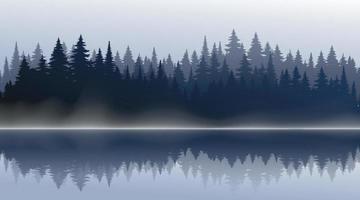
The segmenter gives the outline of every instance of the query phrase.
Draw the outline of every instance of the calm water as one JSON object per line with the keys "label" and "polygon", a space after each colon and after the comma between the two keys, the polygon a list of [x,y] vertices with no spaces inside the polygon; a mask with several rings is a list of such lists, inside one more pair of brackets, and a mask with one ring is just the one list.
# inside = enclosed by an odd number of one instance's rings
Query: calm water
{"label": "calm water", "polygon": [[64,132],[32,131],[30,132],[0,132],[0,199],[20,200],[25,199],[50,200],[79,199],[104,199],[108,200],[117,199],[140,200],[144,199],[165,200],[179,199],[196,200],[242,199],[251,200],[275,199],[310,200],[314,199],[355,200],[360,199],[360,150],[360,133],[350,132],[183,132],[170,131],[152,132]]}

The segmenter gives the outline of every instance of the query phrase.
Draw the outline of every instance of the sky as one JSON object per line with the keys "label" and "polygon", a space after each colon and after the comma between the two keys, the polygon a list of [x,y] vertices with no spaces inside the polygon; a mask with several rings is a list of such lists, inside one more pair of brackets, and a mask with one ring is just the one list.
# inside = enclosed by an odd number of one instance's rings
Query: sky
{"label": "sky", "polygon": [[35,47],[36,43],[40,43],[47,56],[54,46],[55,42],[58,37],[70,46],[75,43],[80,34],[83,34],[89,49],[104,48],[110,39],[113,48],[123,54],[127,45],[130,45],[134,55],[151,55],[152,48],[156,47],[159,57],[165,57],[170,52],[175,59],[180,59],[185,50],[193,51],[201,48],[203,38],[206,34],[209,43],[220,42],[226,43],[228,37],[234,28],[247,49],[256,31],[264,45],[267,40],[274,47],[277,43],[284,52],[300,50],[307,57],[311,51],[317,55],[322,50],[327,53],[332,44],[335,48],[339,57],[342,53],[353,56],[356,60],[360,62],[360,12],[358,12],[360,1],[356,0],[195,0],[0,0],[0,22],[1,26],[0,41],[0,67],[6,56],[11,57],[16,42],[18,42],[20,50],[30,54]]}

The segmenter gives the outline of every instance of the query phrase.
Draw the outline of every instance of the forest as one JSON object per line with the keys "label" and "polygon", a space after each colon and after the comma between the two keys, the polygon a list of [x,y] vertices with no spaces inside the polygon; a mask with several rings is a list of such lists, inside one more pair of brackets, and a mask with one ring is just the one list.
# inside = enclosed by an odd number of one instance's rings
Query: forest
{"label": "forest", "polygon": [[312,53],[308,59],[304,59],[298,50],[294,56],[291,51],[284,56],[279,47],[272,48],[269,43],[262,45],[256,33],[249,49],[246,49],[233,30],[223,51],[221,43],[215,44],[210,49],[205,36],[201,53],[186,51],[182,59],[177,62],[173,61],[171,55],[164,59],[159,59],[154,47],[152,56],[143,58],[139,55],[136,59],[128,46],[123,57],[117,52],[113,52],[110,41],[106,51],[99,49],[90,53],[82,36],[69,51],[59,38],[48,60],[38,44],[32,56],[28,55],[20,55],[17,43],[10,64],[6,58],[0,83],[1,93],[1,104],[8,105],[23,103],[30,105],[36,105],[53,100],[69,107],[76,105],[80,101],[99,102],[115,112],[133,114],[148,110],[172,108],[211,118],[224,118],[255,113],[276,114],[283,116],[316,117],[332,115],[336,115],[340,113],[356,115],[359,111],[357,91],[360,85],[360,76],[353,58],[342,56],[339,60],[332,46],[326,58],[322,51],[315,62]]}

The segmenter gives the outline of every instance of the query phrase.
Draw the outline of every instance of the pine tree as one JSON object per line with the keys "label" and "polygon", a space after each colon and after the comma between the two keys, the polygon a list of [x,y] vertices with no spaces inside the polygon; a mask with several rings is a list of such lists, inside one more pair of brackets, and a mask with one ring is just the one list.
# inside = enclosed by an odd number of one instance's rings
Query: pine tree
{"label": "pine tree", "polygon": [[295,66],[293,67],[297,67],[299,72],[302,73],[306,72],[305,71],[305,67],[303,63],[303,59],[301,54],[299,50],[297,50],[294,62]]}
{"label": "pine tree", "polygon": [[301,76],[297,67],[295,67],[293,71],[292,81],[291,81],[293,89],[296,90],[300,88],[300,84]]}
{"label": "pine tree", "polygon": [[173,63],[172,58],[170,54],[169,54],[166,60],[164,68],[165,72],[169,78],[170,76],[171,78],[174,68],[174,61]]}
{"label": "pine tree", "polygon": [[131,50],[129,46],[128,46],[124,55],[123,62],[124,62],[124,66],[129,68],[130,72],[131,71],[133,70],[135,61],[134,62],[132,52]]}
{"label": "pine tree", "polygon": [[268,63],[269,61],[270,54],[271,56],[273,53],[273,51],[269,43],[267,42],[264,49],[263,56],[264,54],[264,59],[263,63]]}
{"label": "pine tree", "polygon": [[93,50],[91,54],[90,61],[92,64],[95,62],[97,54],[95,50]]}
{"label": "pine tree", "polygon": [[280,80],[279,85],[280,89],[287,91],[289,90],[291,86],[291,82],[289,73],[287,69],[285,71],[281,72]]}
{"label": "pine tree", "polygon": [[114,62],[111,46],[111,44],[112,43],[108,42],[108,46],[107,51],[104,62],[104,72],[106,77],[114,77],[114,73],[116,68],[116,66]]}
{"label": "pine tree", "polygon": [[156,50],[157,49],[153,48],[151,62],[153,66],[157,66],[158,64],[158,60]]}
{"label": "pine tree", "polygon": [[244,80],[246,84],[247,83],[251,80],[252,75],[251,71],[252,73],[251,65],[246,54],[244,54],[241,63],[240,68],[238,68],[237,73],[237,77]]}
{"label": "pine tree", "polygon": [[304,72],[303,77],[301,83],[301,87],[303,91],[304,93],[305,91],[305,93],[310,91],[311,90],[310,85],[309,78],[308,80],[307,74],[308,73]]}
{"label": "pine tree", "polygon": [[323,52],[320,52],[320,55],[319,55],[316,67],[318,69],[326,67],[326,62],[324,57]]}
{"label": "pine tree", "polygon": [[98,49],[98,54],[97,52],[96,57],[94,63],[94,68],[96,73],[98,77],[96,77],[101,79],[105,76],[104,61],[104,60],[101,49]]}
{"label": "pine tree", "polygon": [[217,56],[220,63],[222,63],[224,61],[225,57],[222,47],[222,45],[220,41],[218,46],[217,50],[218,48]]}
{"label": "pine tree", "polygon": [[263,64],[264,57],[262,52],[263,52],[261,44],[258,37],[257,33],[255,33],[255,35],[252,41],[251,46],[248,52],[248,57],[250,61],[253,64],[251,65],[254,69],[255,66],[260,67],[261,67],[261,64]]}
{"label": "pine tree", "polygon": [[39,64],[40,58],[41,58],[43,53],[41,47],[40,49],[40,44],[38,43],[35,49],[31,58],[31,60],[30,67],[33,68],[37,68]]}
{"label": "pine tree", "polygon": [[143,66],[143,62],[141,56],[139,55],[135,63],[135,67],[134,76],[137,80],[143,80],[144,76]]}
{"label": "pine tree", "polygon": [[326,67],[324,67],[325,73],[328,74],[329,77],[334,77],[340,73],[339,63],[337,59],[336,53],[333,47],[334,46],[331,46],[326,62]]}
{"label": "pine tree", "polygon": [[210,82],[216,82],[218,81],[220,77],[219,76],[219,70],[220,64],[218,60],[217,54],[217,50],[216,45],[215,43],[211,54],[210,65],[209,75],[210,77]]}
{"label": "pine tree", "polygon": [[185,76],[187,77],[189,75],[191,68],[192,65],[191,64],[189,56],[188,51],[186,50],[183,57],[181,61],[182,68]]}
{"label": "pine tree", "polygon": [[4,70],[3,72],[3,76],[1,84],[1,90],[2,92],[4,88],[7,83],[11,81],[11,77],[9,65],[7,57],[5,58],[5,62],[3,70]]}
{"label": "pine tree", "polygon": [[344,95],[348,95],[349,93],[349,87],[347,78],[344,66],[343,68],[341,76],[340,85],[341,94],[342,93]]}
{"label": "pine tree", "polygon": [[49,65],[49,91],[51,91],[51,95],[62,99],[65,98],[67,99],[68,94],[68,90],[71,85],[71,83],[69,79],[70,72],[69,72],[67,56],[65,54],[59,39],[58,39],[56,43],[56,45],[51,55]]}
{"label": "pine tree", "polygon": [[224,84],[227,83],[230,73],[230,70],[228,65],[226,59],[224,59],[220,72],[220,79]]}
{"label": "pine tree", "polygon": [[235,30],[233,30],[228,40],[229,41],[227,45],[226,43],[226,57],[227,63],[228,63],[230,68],[234,70],[237,69],[238,66],[242,59],[242,57],[245,53],[245,51],[241,45],[240,41],[236,34]]}
{"label": "pine tree", "polygon": [[122,71],[124,68],[123,63],[121,59],[120,54],[117,50],[114,58],[114,63],[117,69],[118,67],[119,71]]}
{"label": "pine tree", "polygon": [[177,82],[179,89],[183,90],[185,87],[185,77],[183,72],[182,67],[178,61],[176,68],[175,66],[175,68],[173,78],[174,76],[174,78]]}
{"label": "pine tree", "polygon": [[86,49],[86,45],[83,39],[81,35],[75,47],[72,51],[71,55],[70,68],[73,74],[73,81],[76,82],[79,88],[78,89],[82,88],[87,80],[88,82],[88,77],[90,73],[90,63],[88,59],[90,55],[88,53],[90,52]]}
{"label": "pine tree", "polygon": [[201,56],[204,57],[206,63],[210,63],[210,54],[209,50],[206,35],[204,38],[203,45],[202,49]]}
{"label": "pine tree", "polygon": [[268,83],[269,83],[271,87],[275,87],[277,85],[277,81],[275,69],[273,62],[273,57],[271,53],[268,58],[268,62],[267,69],[266,68]]}
{"label": "pine tree", "polygon": [[326,90],[328,86],[328,80],[323,68],[321,67],[319,72],[318,75],[318,79],[314,82],[316,83],[315,86],[318,91],[326,91]]}
{"label": "pine tree", "polygon": [[284,58],[280,49],[278,45],[276,45],[273,56],[273,63],[275,67],[275,71],[278,76],[279,76],[281,72],[284,68],[283,69],[283,64]]}
{"label": "pine tree", "polygon": [[197,54],[196,51],[193,51],[191,59],[191,65],[192,69],[196,69],[200,62]]}
{"label": "pine tree", "polygon": [[14,81],[19,71],[19,67],[21,63],[20,60],[20,56],[18,48],[18,44],[16,42],[14,52],[12,58],[10,67],[11,79],[9,80]]}
{"label": "pine tree", "polygon": [[198,86],[200,90],[201,91],[203,92],[207,90],[208,85],[209,81],[209,71],[207,63],[204,56],[203,57],[202,55],[201,60],[196,70],[195,71],[195,79]]}

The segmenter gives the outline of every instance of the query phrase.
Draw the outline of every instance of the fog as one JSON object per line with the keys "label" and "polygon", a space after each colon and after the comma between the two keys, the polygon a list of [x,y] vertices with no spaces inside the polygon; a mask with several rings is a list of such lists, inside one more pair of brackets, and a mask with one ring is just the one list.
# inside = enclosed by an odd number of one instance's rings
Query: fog
{"label": "fog", "polygon": [[254,32],[258,32],[263,43],[269,41],[272,45],[279,44],[283,51],[300,49],[306,57],[311,52],[317,54],[322,50],[327,51],[331,45],[335,46],[339,56],[343,53],[358,58],[360,54],[358,46],[360,42],[360,30],[358,25],[360,21],[358,9],[360,2],[355,0],[291,0],[170,0],[154,0],[150,1],[142,0],[17,0],[2,0],[0,6],[0,22],[2,29],[0,40],[0,61],[3,62],[5,56],[11,57],[15,42],[19,43],[20,50],[30,54],[38,41],[42,45],[44,52],[51,52],[57,37],[62,38],[70,47],[76,40],[79,35],[83,34],[90,50],[105,46],[108,40],[112,40],[114,49],[118,49],[122,55],[127,45],[131,45],[135,56],[139,53],[144,56],[150,54],[152,49],[155,45],[160,56],[165,57],[169,52],[178,60],[186,49],[192,50],[200,48],[203,36],[207,35],[209,42],[221,41],[225,42],[232,29],[236,29],[241,40],[248,47]]}

